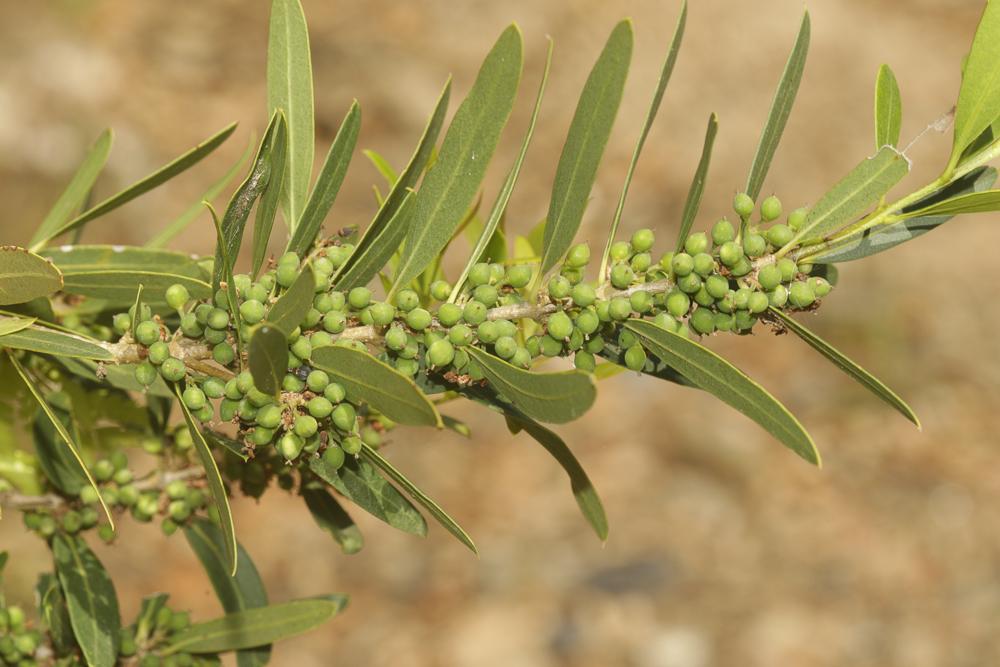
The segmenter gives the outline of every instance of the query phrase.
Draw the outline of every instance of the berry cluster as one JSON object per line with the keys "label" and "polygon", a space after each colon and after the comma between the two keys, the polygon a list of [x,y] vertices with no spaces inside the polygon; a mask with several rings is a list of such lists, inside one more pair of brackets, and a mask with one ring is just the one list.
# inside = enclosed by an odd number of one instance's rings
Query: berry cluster
{"label": "berry cluster", "polygon": [[188,628],[191,624],[189,612],[172,610],[165,603],[150,617],[122,629],[120,640],[119,659],[126,664],[134,664],[138,667],[205,667],[222,664],[217,655],[203,654],[199,655],[180,652],[164,656],[157,655],[157,651],[168,643],[171,636]]}
{"label": "berry cluster", "polygon": [[4,606],[2,596],[0,596],[0,665],[33,666],[37,664],[34,658],[35,654],[43,640],[42,633],[37,630],[28,627],[24,610],[16,605]]}

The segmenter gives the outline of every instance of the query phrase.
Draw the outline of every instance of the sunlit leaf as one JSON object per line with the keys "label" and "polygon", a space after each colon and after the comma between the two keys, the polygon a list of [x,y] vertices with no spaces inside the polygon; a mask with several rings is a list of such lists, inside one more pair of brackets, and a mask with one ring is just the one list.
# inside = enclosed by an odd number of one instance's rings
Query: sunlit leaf
{"label": "sunlit leaf", "polygon": [[711,155],[718,126],[717,116],[712,112],[709,119],[706,130],[702,153],[691,183],[683,211],[676,249],[679,253],[683,248],[698,212],[710,163]]}
{"label": "sunlit leaf", "polygon": [[900,93],[896,79],[889,65],[883,64],[880,68],[877,76],[874,108],[875,118],[876,150],[886,145],[896,146],[899,141],[902,118],[902,109]]}
{"label": "sunlit leaf", "polygon": [[49,261],[27,250],[13,246],[0,246],[0,305],[23,303],[39,297],[49,296],[59,290],[63,284],[63,279],[59,270]]}
{"label": "sunlit leaf", "polygon": [[1000,118],[1000,68],[996,67],[1000,59],[1000,3],[990,0],[986,5],[964,68],[961,86],[955,111],[954,136],[952,155],[946,173],[950,173],[957,164],[962,153],[982,132]]}

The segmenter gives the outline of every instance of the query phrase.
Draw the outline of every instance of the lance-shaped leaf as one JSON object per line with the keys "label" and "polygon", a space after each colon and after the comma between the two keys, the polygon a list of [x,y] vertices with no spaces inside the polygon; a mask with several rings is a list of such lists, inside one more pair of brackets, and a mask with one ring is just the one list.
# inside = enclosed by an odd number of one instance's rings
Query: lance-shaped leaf
{"label": "lance-shaped leaf", "polygon": [[[235,576],[230,575],[224,535],[214,523],[202,518],[196,518],[183,528],[186,539],[201,563],[224,610],[229,613],[268,606],[266,590],[257,570],[243,546],[237,543],[237,572]],[[270,646],[263,646],[240,651],[236,659],[240,667],[250,667],[267,664],[270,656]]]}
{"label": "lance-shaped leaf", "polygon": [[797,232],[788,246],[794,246],[797,242],[821,239],[825,236],[856,220],[878,203],[885,194],[908,173],[910,165],[906,157],[891,146],[884,146],[873,157],[865,159],[831,189],[811,208],[801,229]]}
{"label": "lance-shaped leaf", "polygon": [[828,250],[809,258],[813,261],[829,263],[851,261],[883,252],[935,229],[951,219],[952,215],[925,215],[921,209],[951,199],[960,195],[988,190],[996,182],[997,170],[991,167],[983,167],[972,171],[935,193],[905,209],[904,214],[920,211],[916,216],[888,225],[869,228],[859,235],[851,237]]}
{"label": "lance-shaped leaf", "polygon": [[312,305],[315,294],[316,279],[311,264],[306,264],[293,282],[274,304],[268,313],[267,322],[277,328],[287,337],[301,324]]}
{"label": "lance-shaped leaf", "polygon": [[325,371],[337,382],[343,386],[352,399],[364,402],[393,421],[404,424],[442,427],[441,418],[433,404],[411,379],[369,354],[352,348],[335,345],[320,347],[312,351],[311,366]]}
{"label": "lance-shaped leaf", "polygon": [[963,71],[962,82],[955,111],[954,138],[952,153],[946,173],[951,173],[965,149],[987,128],[1000,118],[1000,68],[996,67],[1000,59],[1000,3],[991,0],[987,2]]}
{"label": "lance-shaped leaf", "polygon": [[109,156],[113,141],[112,129],[105,129],[89,150],[69,183],[33,235],[29,243],[33,246],[54,235],[85,203]]}
{"label": "lance-shaped leaf", "polygon": [[114,357],[100,342],[82,335],[68,333],[35,324],[21,330],[9,332],[0,339],[0,348],[19,349],[60,357],[68,357],[101,361],[113,361]]}
{"label": "lance-shaped leaf", "polygon": [[120,613],[116,594],[112,580],[100,561],[81,538],[60,533],[54,537],[51,545],[55,561],[55,569],[66,598],[68,612],[75,637],[88,665],[95,667],[112,667],[116,664],[119,645]]}
{"label": "lance-shaped leaf", "polygon": [[278,112],[278,119],[275,124],[273,138],[267,154],[269,178],[257,206],[252,239],[252,253],[251,276],[256,276],[264,262],[284,184],[285,167],[288,156],[287,139],[287,126],[283,113]]}
{"label": "lance-shaped leaf", "polygon": [[547,423],[565,423],[576,419],[590,408],[596,397],[596,384],[590,375],[580,371],[570,371],[551,373],[532,372],[514,366],[475,347],[467,347],[468,354],[481,368],[485,377],[493,389],[531,419]]}
{"label": "lance-shaped leaf", "polygon": [[359,458],[349,458],[347,462],[338,469],[333,469],[322,457],[310,459],[309,464],[310,470],[341,494],[372,515],[398,530],[423,537],[427,532],[426,520],[410,502],[370,464]]}
{"label": "lance-shaped leaf", "polygon": [[287,247],[287,251],[293,252],[303,255],[307,253],[315,241],[341,187],[356,146],[361,120],[360,108],[355,100],[340,127],[330,148],[313,190]]}
{"label": "lance-shaped leaf", "polygon": [[236,339],[236,356],[241,370],[243,362],[242,318],[239,308],[239,301],[233,273],[235,258],[230,255],[226,245],[222,225],[211,202],[203,202],[209,211],[216,231],[216,256],[221,258],[222,272],[221,276],[225,284],[225,291]]}
{"label": "lance-shaped leaf", "polygon": [[115,530],[115,523],[112,515],[103,497],[99,492],[98,486],[82,458],[78,446],[60,418],[56,414],[40,392],[37,382],[32,380],[14,354],[8,350],[8,356],[13,366],[24,383],[25,383],[47,418],[66,445],[89,484],[94,490],[98,491],[99,501],[111,527]]}
{"label": "lance-shaped leaf", "polygon": [[985,190],[985,191],[969,193],[936,203],[907,215],[913,216],[952,216],[962,214],[989,212],[1000,210],[1000,190]]}
{"label": "lance-shaped leaf", "polygon": [[891,406],[920,429],[921,425],[919,419],[913,410],[892,390],[871,374],[821,338],[791,317],[778,309],[770,308],[769,313],[779,321],[781,325],[795,334],[852,378],[879,398]]}
{"label": "lance-shaped leaf", "polygon": [[330,493],[316,482],[302,486],[301,494],[313,518],[320,527],[331,534],[346,555],[350,555],[358,552],[363,548],[364,540],[361,532],[350,516]]}
{"label": "lance-shaped leaf", "polygon": [[424,508],[449,532],[473,552],[478,555],[478,551],[472,539],[465,530],[434,501],[409,480],[386,459],[368,445],[362,445],[362,456],[368,461],[380,469],[392,480],[401,487],[415,501]]}
{"label": "lance-shaped leaf", "polygon": [[188,653],[218,653],[266,645],[301,634],[321,625],[343,610],[347,603],[347,597],[342,595],[330,595],[319,598],[305,599],[232,613],[211,621],[193,624],[188,628],[170,637],[164,654],[168,655],[182,651]]}
{"label": "lance-shaped leaf", "polygon": [[[407,233],[408,227],[402,222],[409,222],[400,212],[412,193],[409,191],[414,187],[430,158],[445,117],[450,97],[451,79],[449,78],[440,94],[434,109],[415,150],[403,171],[397,178],[393,173],[392,188],[382,203],[372,222],[357,243],[355,251],[333,275],[333,285],[340,287],[340,276],[345,276],[354,263],[369,256],[370,252],[380,250],[384,241],[390,245],[394,244],[393,254],[402,241],[395,239],[396,234],[387,235],[386,228],[394,228],[394,232]],[[355,285],[367,284],[368,280],[360,283],[354,278]],[[377,270],[381,270],[386,265],[384,260]]]}
{"label": "lance-shaped leaf", "polygon": [[627,196],[637,163],[652,125],[658,113],[664,93],[673,71],[679,51],[685,28],[687,15],[687,0],[683,0],[677,24],[664,61],[661,70],[657,85],[630,161],[614,215],[612,219],[611,227],[602,258],[601,276],[605,275],[611,246],[614,242],[623,212]]}
{"label": "lance-shaped leaf", "polygon": [[469,93],[458,109],[447,132],[434,167],[428,172],[416,197],[410,231],[392,290],[406,286],[424,270],[447,245],[476,195],[512,109],[522,70],[523,47],[521,34],[516,25],[512,25],[503,32],[486,58]]}
{"label": "lance-shaped leaf", "polygon": [[0,305],[23,303],[39,297],[45,297],[58,291],[63,285],[63,279],[59,270],[49,261],[25,249],[12,246],[0,246]]}
{"label": "lance-shaped leaf", "polygon": [[197,257],[185,253],[155,248],[114,245],[65,245],[57,248],[51,248],[41,251],[39,255],[49,260],[66,276],[111,271],[124,271],[171,274],[204,280],[209,276],[199,263]]}
{"label": "lance-shaped leaf", "polygon": [[591,71],[578,101],[557,168],[544,231],[544,242],[539,277],[553,267],[568,250],[578,230],[620,103],[630,63],[633,44],[633,30],[631,21],[623,20],[616,25]]}
{"label": "lance-shaped leaf", "polygon": [[391,188],[397,182],[399,175],[389,163],[387,159],[379,153],[370,149],[364,149],[362,152],[369,160],[379,173],[385,180],[387,185]]}
{"label": "lance-shaped leaf", "polygon": [[895,77],[891,69],[886,63],[880,67],[877,77],[874,106],[876,145],[876,150],[887,145],[896,146],[899,141],[902,118],[902,109],[900,91]]}
{"label": "lance-shaped leaf", "polygon": [[39,578],[36,588],[36,597],[38,608],[46,630],[57,653],[64,654],[72,652],[77,645],[69,615],[67,603],[56,575],[47,573],[43,573]]}
{"label": "lance-shaped leaf", "polygon": [[793,47],[786,64],[772,103],[766,123],[762,131],[749,174],[745,191],[754,201],[758,197],[782,135],[797,93],[804,69],[810,41],[810,13],[805,12]]}
{"label": "lance-shaped leaf", "polygon": [[213,151],[232,134],[237,125],[233,123],[187,152],[148,176],[135,183],[124,190],[105,200],[64,224],[60,227],[32,242],[31,248],[36,251],[57,236],[76,229],[97,218],[104,215],[162,184],[191,167]]}
{"label": "lance-shaped leaf", "polygon": [[15,316],[0,316],[0,337],[26,329],[36,321],[36,318],[26,318]]}
{"label": "lance-shaped leaf", "polygon": [[163,248],[190,225],[204,210],[202,201],[213,201],[233,180],[238,175],[252,155],[256,139],[252,134],[251,138],[241,156],[230,168],[225,174],[205,190],[199,198],[177,217],[145,244],[145,248]]}
{"label": "lance-shaped leaf", "polygon": [[286,162],[282,206],[290,232],[294,232],[305,205],[312,173],[315,140],[313,86],[308,30],[305,17],[299,0],[272,0],[267,58],[267,91],[269,114],[282,109],[288,122],[288,158]]}
{"label": "lance-shaped leaf", "polygon": [[63,292],[103,300],[110,306],[127,306],[132,303],[139,285],[144,285],[146,290],[146,303],[151,305],[158,304],[165,304],[165,293],[167,288],[174,284],[181,284],[186,288],[194,299],[206,299],[212,294],[211,285],[200,279],[178,274],[131,270],[97,270],[88,272],[80,271],[65,276]]}
{"label": "lance-shaped leaf", "polygon": [[174,390],[176,395],[189,431],[194,443],[194,447],[204,468],[211,497],[218,514],[225,552],[227,569],[232,577],[238,573],[237,544],[234,525],[226,489],[217,464],[213,456],[212,452],[201,431],[182,398],[179,386],[175,385]]}
{"label": "lance-shaped leaf", "polygon": [[[224,246],[230,258],[238,257],[246,222],[254,203],[264,192],[271,176],[271,154],[277,147],[279,142],[280,128],[284,121],[280,111],[276,111],[272,116],[248,175],[234,193],[228,204],[221,223],[224,240]],[[224,273],[224,263],[221,243],[216,250],[212,284],[213,294],[217,289]]]}
{"label": "lance-shaped leaf", "polygon": [[143,288],[143,283],[138,284],[134,301],[132,308],[132,312],[136,314],[131,319],[130,332],[134,339],[136,333],[136,329],[141,319],[142,308],[143,304],[142,296]]}
{"label": "lance-shaped leaf", "polygon": [[570,479],[572,493],[584,517],[602,541],[607,541],[609,527],[606,515],[600,498],[591,481],[575,456],[562,439],[555,433],[515,410],[506,412],[508,422],[520,430],[522,429],[548,451],[564,470]]}
{"label": "lance-shaped leaf", "polygon": [[703,346],[649,322],[632,319],[625,326],[638,336],[643,346],[651,353],[678,370],[683,376],[756,422],[794,452],[810,463],[820,466],[820,456],[812,439],[795,417],[765,389],[731,364]]}
{"label": "lance-shaped leaf", "polygon": [[[627,370],[625,358],[625,351],[618,344],[606,343],[604,348],[597,354],[612,363],[599,365],[593,374],[599,380],[607,379]],[[662,360],[652,357],[647,357],[645,364],[638,372],[645,375],[683,386],[694,388],[699,388],[695,384],[683,377],[678,371]]]}
{"label": "lance-shaped leaf", "polygon": [[[40,406],[35,414],[32,425],[32,431],[34,450],[39,466],[51,484],[59,491],[70,496],[78,496],[82,488],[88,485],[87,478],[74,456],[68,449],[54,423],[47,418],[47,413]],[[61,423],[73,442],[78,441],[79,435],[73,421],[69,396],[63,392],[52,392],[46,398],[51,412]]]}
{"label": "lance-shaped leaf", "polygon": [[265,324],[255,329],[251,335],[248,345],[248,365],[256,387],[262,392],[273,395],[277,395],[287,369],[288,359],[288,344],[286,336],[279,328]]}
{"label": "lance-shaped leaf", "polygon": [[409,191],[391,219],[373,236],[365,235],[363,245],[359,245],[351,255],[350,267],[334,280],[334,284],[338,290],[347,291],[355,287],[367,285],[387,264],[400,247],[409,230],[414,198],[413,192]]}
{"label": "lance-shaped leaf", "polygon": [[[545,64],[529,123],[518,154],[494,203],[486,223],[482,228],[476,243],[463,270],[455,283],[448,302],[454,302],[458,296],[473,265],[481,259],[495,238],[501,238],[500,247],[505,250],[506,244],[502,234],[498,227],[505,213],[508,202],[515,186],[535,128],[549,74],[553,49],[553,41],[549,38]],[[503,258],[494,256],[492,261],[502,261]]]}
{"label": "lance-shaped leaf", "polygon": [[713,146],[718,127],[718,122],[716,114],[712,113],[708,121],[702,153],[691,183],[683,211],[676,250],[681,252],[698,212],[706,181]]}

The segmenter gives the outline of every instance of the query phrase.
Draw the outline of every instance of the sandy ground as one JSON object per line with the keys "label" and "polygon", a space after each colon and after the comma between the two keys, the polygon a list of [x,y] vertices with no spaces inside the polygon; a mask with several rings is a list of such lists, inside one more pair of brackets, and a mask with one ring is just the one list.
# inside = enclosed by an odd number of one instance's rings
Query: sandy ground
{"label": "sandy ground", "polygon": [[[924,419],[921,433],[790,337],[713,338],[709,344],[755,376],[800,415],[825,453],[824,469],[809,468],[744,418],[702,394],[626,374],[605,382],[596,409],[561,432],[586,466],[602,494],[613,528],[603,547],[579,518],[561,470],[526,436],[508,437],[497,418],[468,406],[454,410],[478,435],[469,442],[452,433],[396,432],[390,457],[470,530],[482,550],[478,561],[436,527],[425,542],[399,534],[357,512],[369,544],[358,556],[344,557],[291,497],[274,491],[260,504],[237,500],[237,526],[276,600],[335,590],[353,594],[348,614],[324,629],[277,647],[275,665],[599,667],[831,666],[970,667],[1000,663],[1000,490],[995,413],[1000,400],[996,251],[1000,238],[996,217],[979,215],[872,261],[842,266],[841,285],[810,325],[900,391]],[[267,2],[62,1],[0,4],[0,215],[4,243],[25,242],[100,129],[113,126],[118,139],[101,192],[108,193],[158,166],[233,119],[242,123],[237,137],[191,174],[89,227],[84,240],[141,243],[189,205],[263,127]],[[525,31],[528,62],[521,97],[485,191],[493,194],[519,144],[550,33],[557,48],[542,119],[510,211],[511,228],[525,230],[544,214],[558,153],[587,69],[617,18],[633,16],[638,40],[625,100],[581,234],[601,244],[678,8],[677,2],[512,0],[508,2],[327,2],[304,0],[313,39],[320,156],[354,96],[364,109],[361,145],[379,150],[397,164],[405,159],[447,74],[455,75],[455,93],[464,95],[493,37],[515,19]],[[797,105],[767,184],[790,207],[808,203],[874,148],[871,115],[874,73],[882,61],[894,66],[905,102],[904,137],[914,136],[951,106],[958,87],[958,66],[980,13],[981,2],[814,0],[812,51]],[[674,233],[709,111],[719,112],[721,124],[700,224],[727,212],[730,196],[742,183],[803,5],[796,0],[761,3],[694,0],[681,58],[634,182],[622,229],[652,226],[666,242]],[[202,618],[217,613],[217,603],[182,538],[164,539],[155,527],[126,524],[120,545],[99,552],[114,574],[127,618],[143,594],[163,589]],[[12,519],[0,523],[0,545],[16,552],[8,593],[25,600],[46,554]],[[372,213],[375,170],[357,158],[330,224],[364,223]],[[949,151],[949,137],[930,134],[911,150],[914,185],[934,176]],[[215,236],[204,219],[177,241],[178,248],[209,251]]]}

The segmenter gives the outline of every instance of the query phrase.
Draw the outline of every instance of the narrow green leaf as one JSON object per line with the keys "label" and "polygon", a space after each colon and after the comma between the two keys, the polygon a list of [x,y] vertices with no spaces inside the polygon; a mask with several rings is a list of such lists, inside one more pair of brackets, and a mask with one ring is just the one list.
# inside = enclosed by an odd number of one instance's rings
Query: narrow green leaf
{"label": "narrow green leaf", "polygon": [[335,279],[334,284],[338,290],[347,291],[355,287],[367,285],[387,264],[400,247],[410,228],[414,199],[413,192],[409,191],[392,218],[380,230],[375,236],[364,235],[367,243],[357,246],[351,256],[352,260],[348,269]]}
{"label": "narrow green leaf", "polygon": [[277,327],[264,324],[253,331],[248,346],[248,365],[256,387],[261,391],[276,396],[280,389],[282,380],[287,370],[288,356],[288,345],[286,335]]}
{"label": "narrow green leaf", "polygon": [[681,252],[699,210],[711,157],[714,142],[718,127],[718,122],[716,114],[712,113],[708,121],[701,157],[693,177],[684,206],[676,251]]}
{"label": "narrow green leaf", "polygon": [[361,458],[350,458],[340,469],[332,469],[322,457],[310,459],[309,464],[310,468],[317,476],[368,513],[398,530],[423,537],[427,532],[426,521],[417,509],[390,483],[372,466]]}
{"label": "narrow green leaf", "polygon": [[950,173],[957,164],[962,153],[984,130],[1000,118],[1000,68],[996,67],[1000,59],[1000,3],[993,0],[987,2],[963,71],[962,82],[955,111],[954,138],[952,154],[946,173]]}
{"label": "narrow green leaf", "polygon": [[164,653],[168,655],[182,651],[188,653],[217,653],[265,645],[302,634],[324,623],[343,610],[347,603],[347,596],[332,595],[321,598],[303,599],[229,614],[214,620],[195,624],[171,637]]}
{"label": "narrow green leaf", "polygon": [[362,152],[369,160],[376,169],[385,180],[388,187],[392,188],[398,180],[399,176],[385,158],[377,152],[366,148]]}
{"label": "narrow green leaf", "polygon": [[[450,97],[451,79],[449,78],[444,86],[416,148],[403,172],[393,182],[392,188],[382,203],[373,220],[356,244],[356,249],[343,265],[334,273],[332,282],[337,288],[341,286],[340,276],[345,276],[355,263],[367,257],[370,264],[375,262],[369,259],[369,254],[384,251],[383,241],[393,246],[393,254],[401,242],[395,238],[397,232],[405,234],[409,230],[407,217],[400,211],[411,197],[411,192],[431,156],[445,117]],[[370,278],[358,283],[359,278],[353,278],[354,286],[366,284]],[[385,230],[391,227],[395,228],[391,234]],[[380,270],[385,264],[384,260],[376,270]]]}
{"label": "narrow green leaf", "polygon": [[435,165],[427,174],[415,200],[411,229],[396,276],[393,291],[407,285],[425,269],[448,243],[476,195],[512,109],[522,70],[523,46],[521,34],[516,25],[512,25],[503,32],[486,58],[469,93],[458,109],[447,132]]}
{"label": "narrow green leaf", "polygon": [[160,169],[86,211],[55,230],[32,242],[31,249],[36,250],[42,247],[52,239],[64,233],[74,230],[95,219],[104,215],[162,184],[191,167],[213,151],[230,136],[237,126],[233,123]]}
{"label": "narrow green leaf", "polygon": [[467,438],[470,438],[472,433],[470,428],[466,423],[448,415],[442,415],[442,419],[444,427],[457,433]]}
{"label": "narrow green leaf", "polygon": [[919,419],[915,413],[896,393],[875,377],[790,316],[777,309],[772,308],[768,311],[787,329],[791,331],[852,378],[879,398],[891,406],[920,429],[921,425]]}
{"label": "narrow green leaf", "polygon": [[962,195],[943,201],[934,204],[918,211],[913,211],[908,215],[915,216],[952,216],[962,214],[989,212],[1000,210],[1000,190],[987,190]]}
{"label": "narrow green leaf", "polygon": [[885,251],[935,229],[946,222],[952,219],[951,215],[928,216],[922,213],[922,209],[963,194],[988,190],[996,182],[997,170],[991,167],[982,167],[967,174],[932,195],[917,202],[903,211],[904,214],[920,211],[916,216],[888,225],[874,227],[864,231],[861,235],[850,237],[829,250],[809,259],[817,262],[843,262],[859,259]]}
{"label": "narrow green leaf", "polygon": [[244,345],[241,331],[243,330],[241,314],[239,308],[240,304],[234,279],[233,268],[236,259],[230,255],[226,245],[222,224],[214,208],[210,202],[203,202],[210,214],[216,233],[216,256],[221,258],[222,270],[222,278],[225,283],[225,291],[236,339],[236,358],[241,371],[243,366],[243,359]]}
{"label": "narrow green leaf", "polygon": [[[255,201],[264,194],[272,175],[270,170],[272,161],[271,155],[280,142],[284,118],[280,110],[273,113],[254,159],[250,172],[232,196],[228,204],[221,223],[226,249],[229,257],[234,259],[238,256],[244,233],[245,225]],[[213,295],[217,289],[224,273],[221,246],[216,250],[212,284]]]}
{"label": "narrow green leaf", "polygon": [[17,349],[60,357],[68,357],[101,361],[114,361],[114,356],[96,340],[87,338],[79,334],[71,334],[34,324],[19,331],[10,332],[0,339],[0,348]]}
{"label": "narrow green leaf", "polygon": [[37,318],[26,318],[18,317],[0,316],[0,337],[23,330],[34,324]]}
{"label": "narrow green leaf", "polygon": [[[30,378],[25,370],[14,354],[8,349],[8,356],[13,366],[39,405],[70,451],[87,481],[94,490],[99,492],[98,486],[82,458],[78,447],[63,423],[54,412],[39,390],[39,384]],[[114,519],[103,497],[99,494],[99,501],[112,529],[116,529]]]}
{"label": "narrow green leaf", "polygon": [[267,183],[260,197],[255,216],[252,243],[252,254],[251,275],[256,276],[260,270],[267,255],[267,251],[284,184],[285,169],[288,156],[287,139],[287,126],[283,113],[279,113],[273,132],[273,136],[266,155],[268,175]]}
{"label": "narrow green leaf", "polygon": [[591,481],[575,456],[562,439],[555,433],[522,414],[514,411],[506,413],[508,420],[527,433],[548,451],[564,470],[570,479],[572,493],[584,517],[602,542],[607,540],[609,528],[607,518],[600,498]]}
{"label": "narrow green leaf", "polygon": [[388,365],[365,352],[342,346],[325,346],[312,350],[311,366],[326,371],[336,382],[341,383],[353,400],[361,400],[396,423],[442,427],[441,418],[433,404],[411,379],[403,375]]}
{"label": "narrow green leaf", "polygon": [[900,138],[902,109],[900,91],[894,74],[888,64],[882,64],[877,75],[874,107],[876,142],[876,150],[887,145],[896,146]]}
{"label": "narrow green leaf", "polygon": [[212,294],[210,285],[205,281],[187,276],[169,273],[157,273],[145,271],[125,270],[99,270],[91,272],[76,272],[64,277],[65,283],[63,289],[65,293],[91,297],[105,301],[110,306],[124,306],[131,305],[139,285],[145,285],[148,291],[146,302],[150,304],[164,304],[166,288],[174,284],[180,284],[186,287],[194,299],[206,299]]}
{"label": "narrow green leaf", "polygon": [[644,347],[697,385],[753,420],[778,439],[783,444],[808,462],[820,466],[820,456],[811,438],[798,421],[787,409],[762,387],[727,361],[699,344],[645,321],[632,319],[625,326],[639,337]]}
{"label": "narrow green leaf", "polygon": [[26,302],[36,298],[49,296],[62,288],[63,280],[61,273],[51,262],[25,249],[13,246],[0,246],[0,305],[17,304]]}
{"label": "narrow green leaf", "polygon": [[[234,577],[229,574],[225,537],[215,524],[203,518],[196,518],[184,527],[184,534],[189,544],[201,563],[224,610],[228,613],[267,606],[268,600],[262,579],[245,549],[237,542],[237,573]],[[236,659],[240,667],[249,667],[268,664],[271,647],[265,646],[240,651]]]}
{"label": "narrow green leaf", "polygon": [[130,331],[133,337],[135,337],[135,331],[141,319],[142,307],[143,303],[142,298],[143,284],[140,282],[137,287],[132,312],[136,314],[136,316],[132,317]]}
{"label": "narrow green leaf", "polygon": [[805,222],[788,245],[792,246],[801,240],[807,241],[820,239],[857,219],[870,209],[897,183],[908,173],[910,165],[906,157],[890,146],[883,146],[873,157],[864,159],[851,172],[835,185],[810,209]]}
{"label": "narrow green leaf", "polygon": [[249,457],[246,452],[246,448],[242,442],[222,435],[213,431],[208,430],[203,432],[204,437],[210,445],[223,449],[239,458],[244,462],[248,461]]}
{"label": "narrow green leaf", "polygon": [[98,177],[107,161],[113,142],[113,134],[111,129],[105,129],[88,152],[67,186],[33,235],[29,244],[33,246],[54,235],[85,203]]}
{"label": "narrow green leaf", "polygon": [[475,347],[467,347],[467,351],[472,359],[479,364],[489,384],[504,398],[531,419],[547,423],[565,423],[576,419],[590,408],[596,397],[596,386],[592,376],[577,370],[552,373],[543,373],[528,371],[514,366]]}
{"label": "narrow green leaf", "polygon": [[72,622],[69,616],[68,606],[56,575],[48,573],[42,573],[36,586],[36,600],[45,629],[57,653],[61,655],[72,652],[78,644],[73,633]]}
{"label": "narrow green leaf", "polygon": [[[39,466],[47,479],[59,491],[70,496],[78,496],[82,488],[88,485],[88,481],[79,464],[67,447],[54,423],[48,419],[46,412],[40,405],[34,416],[31,429],[34,450]],[[80,439],[72,415],[72,404],[68,395],[64,392],[50,392],[45,398],[52,413],[69,435],[74,443]]]}
{"label": "narrow green leaf", "polygon": [[314,145],[314,114],[313,85],[308,30],[305,17],[299,0],[272,0],[267,58],[267,91],[269,114],[282,109],[288,121],[288,144],[289,156],[286,162],[282,206],[290,232],[294,233],[306,202],[313,165]]}
{"label": "narrow green leaf", "polygon": [[312,305],[315,294],[316,279],[311,264],[305,264],[296,279],[273,305],[268,313],[267,322],[277,328],[287,337],[291,335],[295,328],[299,327]]}
{"label": "narrow green leaf", "polygon": [[386,459],[368,445],[363,445],[362,456],[371,463],[380,469],[392,480],[401,487],[415,501],[424,508],[449,532],[473,552],[478,555],[478,551],[472,539],[464,529],[435,502],[409,480]]}
{"label": "narrow green leaf", "polygon": [[544,231],[544,242],[539,278],[555,265],[568,250],[578,230],[620,103],[630,63],[633,45],[633,28],[630,20],[622,20],[614,28],[588,77],[578,102],[559,161],[556,173]]}
{"label": "narrow green leaf", "polygon": [[213,502],[219,516],[220,528],[224,536],[224,542],[226,557],[226,563],[230,576],[236,576],[238,569],[238,546],[235,533],[235,529],[225,486],[218,467],[211,450],[194,418],[182,398],[179,386],[175,385],[174,390],[183,414],[186,424],[194,442],[194,446],[206,474],[206,478]]}
{"label": "narrow green leaf", "polygon": [[75,636],[88,665],[95,667],[113,667],[117,661],[121,621],[117,598],[112,580],[100,561],[81,538],[59,533],[52,539],[52,546],[56,572],[66,597],[68,612]]}
{"label": "narrow green leaf", "polygon": [[792,50],[787,61],[758,144],[751,167],[745,191],[752,199],[757,200],[779,143],[796,96],[802,76],[808,51],[810,38],[810,13],[805,12]]}
{"label": "narrow green leaf", "polygon": [[654,93],[628,167],[622,189],[612,221],[611,227],[602,258],[601,276],[605,275],[611,246],[614,242],[623,212],[630,186],[638,160],[653,123],[658,113],[668,83],[675,65],[683,37],[687,15],[687,0],[683,0],[677,24],[666,55]]}
{"label": "narrow green leaf", "polygon": [[59,247],[42,250],[39,255],[51,261],[65,276],[108,271],[125,271],[173,274],[204,280],[208,277],[206,271],[200,265],[197,257],[189,254],[167,250],[144,247],[113,245],[65,245]]}
{"label": "narrow green leaf", "polygon": [[202,201],[213,201],[233,180],[243,168],[253,153],[253,148],[256,142],[252,135],[246,148],[240,157],[219,180],[215,182],[192,204],[188,208],[145,244],[145,247],[151,249],[164,247],[181,233],[204,211]]}
{"label": "narrow green leaf", "polygon": [[156,593],[142,599],[139,612],[135,624],[135,637],[137,645],[142,645],[152,634],[155,631],[157,618],[160,611],[165,605],[170,596],[166,593]]}
{"label": "narrow green leaf", "polygon": [[330,533],[341,548],[344,554],[350,555],[357,553],[363,548],[364,542],[362,534],[350,516],[327,490],[317,484],[311,484],[302,486],[301,494],[313,518],[322,529]]}
{"label": "narrow green leaf", "polygon": [[301,256],[307,254],[319,235],[322,226],[336,198],[350,164],[357,141],[361,120],[360,109],[356,99],[351,106],[340,127],[330,148],[313,190],[287,247],[287,251],[296,252]]}

